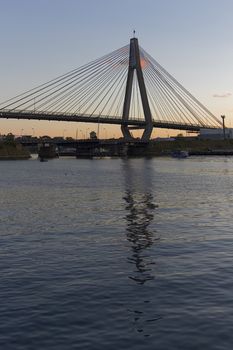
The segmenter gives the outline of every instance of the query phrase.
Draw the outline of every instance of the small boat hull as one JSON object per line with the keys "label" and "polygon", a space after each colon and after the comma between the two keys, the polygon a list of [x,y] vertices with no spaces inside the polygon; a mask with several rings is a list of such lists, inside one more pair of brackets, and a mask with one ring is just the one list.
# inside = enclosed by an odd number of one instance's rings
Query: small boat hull
{"label": "small boat hull", "polygon": [[173,151],[175,152],[171,152],[173,153],[171,154],[173,158],[177,158],[182,159],[187,158],[189,155],[190,154],[186,151]]}

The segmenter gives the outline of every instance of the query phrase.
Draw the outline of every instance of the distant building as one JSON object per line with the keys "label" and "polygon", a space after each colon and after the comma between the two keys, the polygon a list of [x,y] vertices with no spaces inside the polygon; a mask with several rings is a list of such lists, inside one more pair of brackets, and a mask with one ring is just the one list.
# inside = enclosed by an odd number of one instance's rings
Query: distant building
{"label": "distant building", "polygon": [[162,137],[164,138],[160,137],[157,137],[151,140],[157,142],[169,141],[173,141],[176,139],[172,137]]}
{"label": "distant building", "polygon": [[[200,131],[199,138],[204,139],[222,139],[224,138],[223,129],[221,128],[217,128],[219,129],[201,129]],[[225,138],[228,139],[233,139],[233,128],[225,128]]]}
{"label": "distant building", "polygon": [[53,139],[52,139],[54,143],[59,142],[63,142],[64,140],[64,138],[60,136],[56,136],[58,137],[53,137]]}

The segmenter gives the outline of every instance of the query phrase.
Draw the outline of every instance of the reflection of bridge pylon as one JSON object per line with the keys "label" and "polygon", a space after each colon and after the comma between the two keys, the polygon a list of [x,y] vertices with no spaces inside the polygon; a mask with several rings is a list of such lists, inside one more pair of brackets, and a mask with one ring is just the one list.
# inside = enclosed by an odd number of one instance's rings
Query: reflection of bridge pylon
{"label": "reflection of bridge pylon", "polygon": [[[151,113],[146,91],[144,79],[141,66],[141,62],[139,49],[138,42],[137,38],[132,38],[130,42],[130,46],[129,63],[127,80],[125,96],[123,110],[123,114],[122,118],[124,122],[129,120],[129,115],[130,107],[132,92],[134,73],[136,73],[140,92],[143,109],[145,120],[146,123],[144,127],[144,131],[142,136],[142,140],[148,141],[150,138],[153,129],[153,125]],[[138,129],[143,127],[135,126],[131,126],[130,128],[128,124],[122,124],[121,129],[125,139],[131,139],[132,137],[130,133],[130,129]]]}

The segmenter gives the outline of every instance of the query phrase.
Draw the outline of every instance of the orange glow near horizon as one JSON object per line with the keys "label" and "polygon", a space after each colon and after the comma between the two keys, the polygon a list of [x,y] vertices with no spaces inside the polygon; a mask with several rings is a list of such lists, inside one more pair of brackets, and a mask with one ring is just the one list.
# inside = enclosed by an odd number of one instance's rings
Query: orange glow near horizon
{"label": "orange glow near horizon", "polygon": [[[94,131],[98,134],[98,124],[84,123],[73,123],[55,122],[31,120],[26,121],[20,120],[2,120],[1,125],[0,134],[4,135],[5,134],[11,133],[17,136],[26,135],[30,135],[40,137],[46,135],[53,137],[62,136],[66,137],[79,138],[77,139],[89,137],[90,132]],[[118,138],[122,137],[120,126],[104,124],[99,124],[99,138]],[[162,129],[154,128],[152,134],[151,138],[162,137],[167,137],[174,136],[180,133],[186,134],[185,131]],[[133,133],[135,137],[140,137],[142,131],[134,131]]]}

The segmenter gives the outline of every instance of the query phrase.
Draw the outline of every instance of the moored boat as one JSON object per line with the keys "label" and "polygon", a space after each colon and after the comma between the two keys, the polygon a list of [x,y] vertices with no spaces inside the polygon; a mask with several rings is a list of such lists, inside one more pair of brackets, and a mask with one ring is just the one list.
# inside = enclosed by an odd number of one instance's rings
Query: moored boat
{"label": "moored boat", "polygon": [[187,158],[189,155],[188,151],[180,150],[176,151],[173,151],[171,155],[172,155],[173,158],[180,158],[184,159],[182,158]]}

